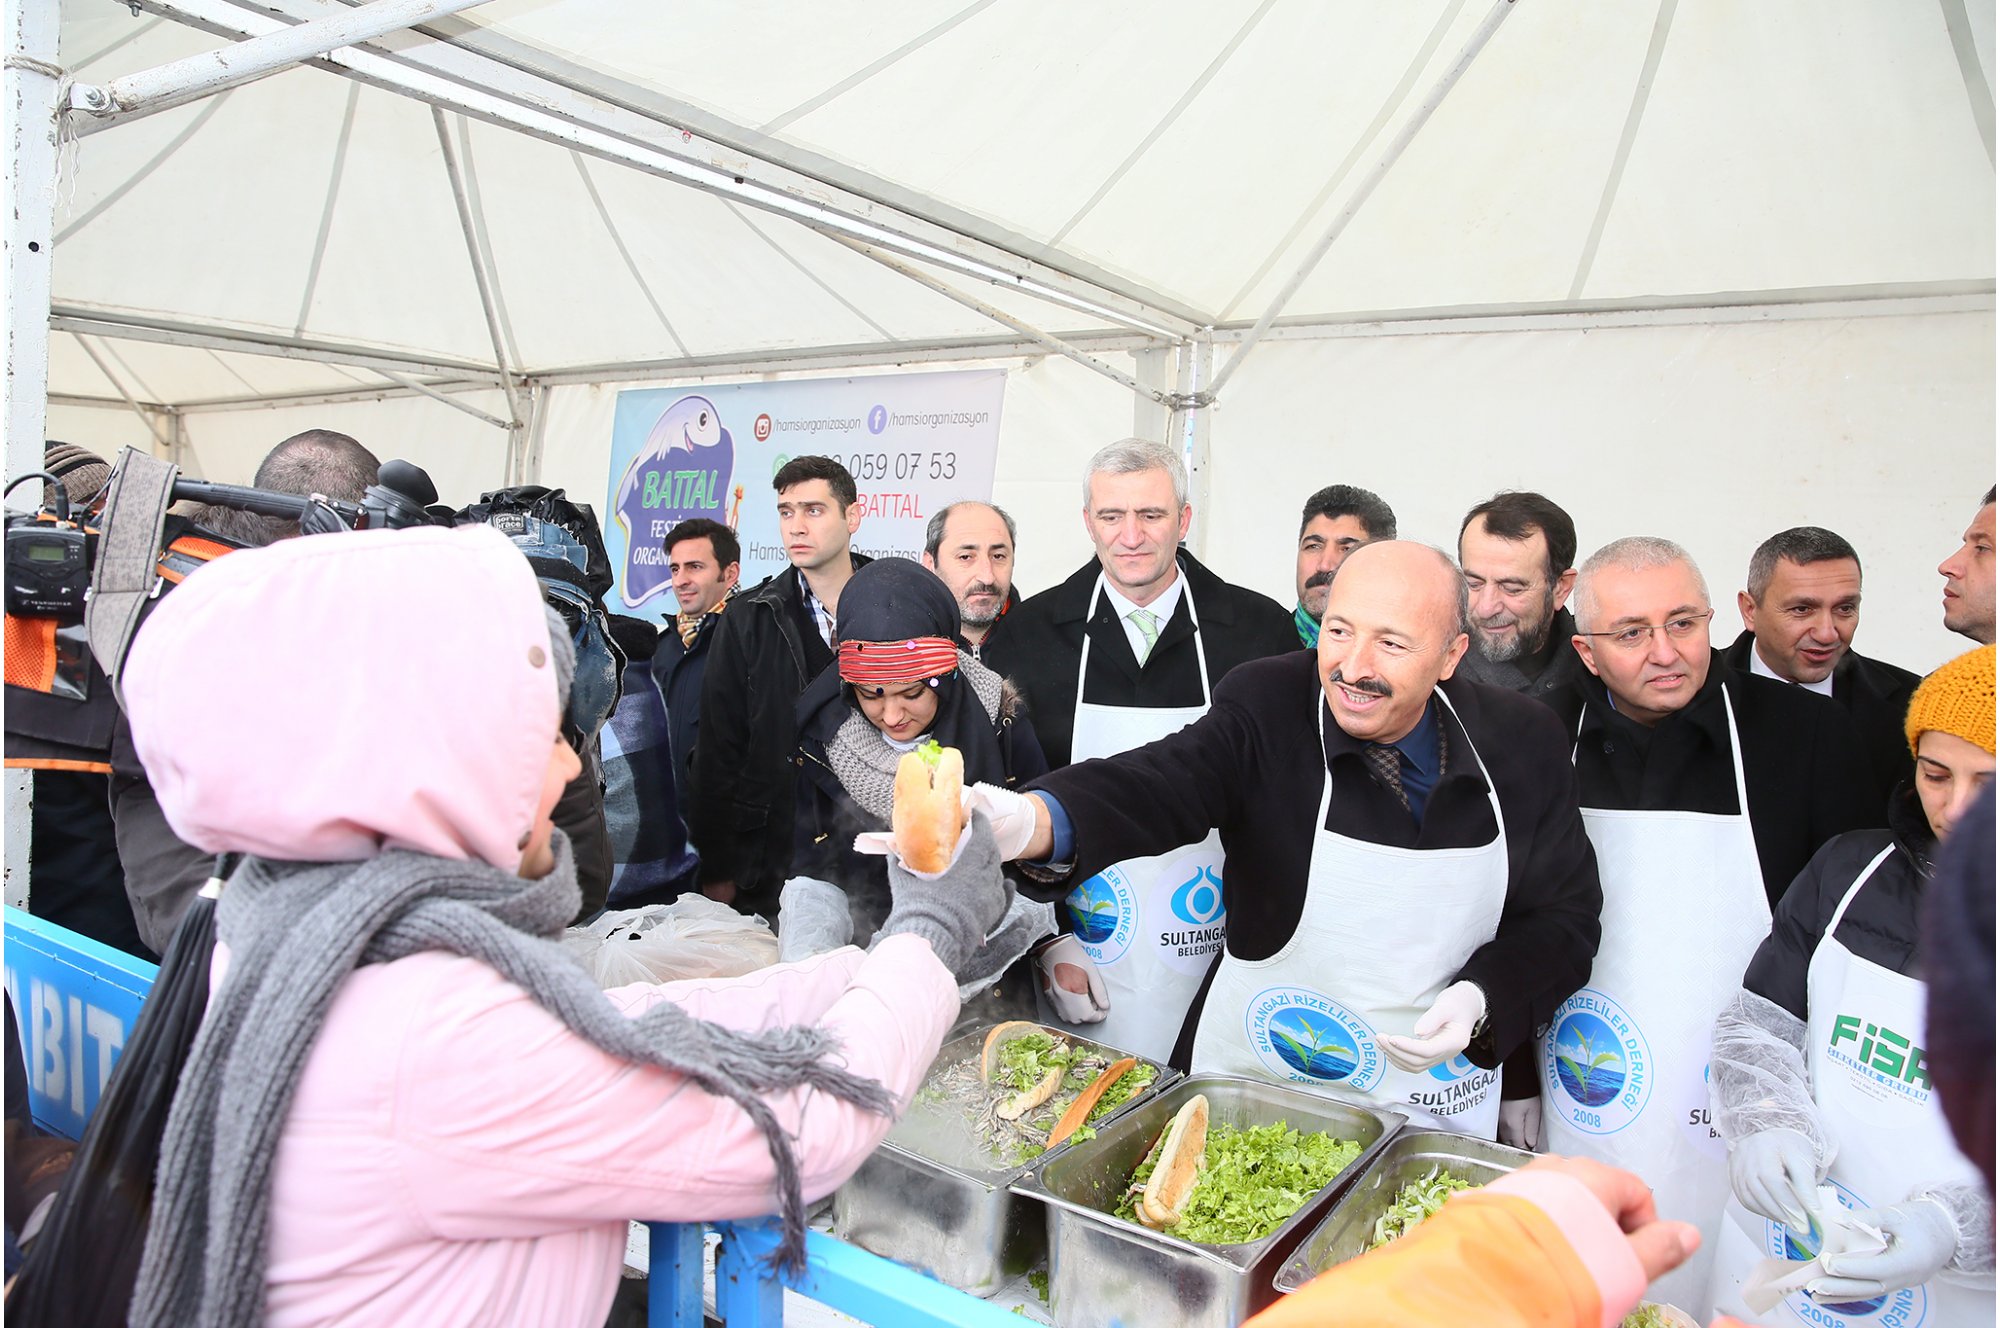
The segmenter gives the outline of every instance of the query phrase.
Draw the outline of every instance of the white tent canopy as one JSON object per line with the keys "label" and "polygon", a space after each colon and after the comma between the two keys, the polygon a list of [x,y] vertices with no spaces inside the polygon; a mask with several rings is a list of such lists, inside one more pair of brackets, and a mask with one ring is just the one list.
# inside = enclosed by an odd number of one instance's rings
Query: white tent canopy
{"label": "white tent canopy", "polygon": [[[1024,518],[1022,581],[1032,591],[1083,559],[1073,488],[1083,455],[1116,435],[1177,431],[1200,462],[1200,549],[1223,573],[1290,601],[1290,515],[1312,487],[1346,479],[1389,496],[1410,533],[1449,544],[1463,508],[1503,484],[1545,488],[1578,513],[1585,546],[1643,527],[1682,537],[1731,589],[1753,543],[1780,526],[1810,519],[1848,532],[1870,561],[1871,632],[1912,642],[1890,656],[1926,668],[1948,653],[1931,574],[1993,470],[1994,11],[1957,0],[1827,0],[1823,3],[1285,0],[1081,5],[1054,0],[888,0],[862,8],[784,0],[496,0],[173,109],[68,116],[51,238],[48,435],[103,446],[148,440],[210,478],[246,480],[262,450],[294,428],[328,424],[430,467],[447,499],[532,476],[601,502],[612,392],[619,384],[983,361],[1011,367],[996,495]],[[100,86],[234,39],[346,9],[331,0],[62,0],[55,63],[75,84]],[[1265,317],[1276,322],[1236,377],[1232,360]]]}

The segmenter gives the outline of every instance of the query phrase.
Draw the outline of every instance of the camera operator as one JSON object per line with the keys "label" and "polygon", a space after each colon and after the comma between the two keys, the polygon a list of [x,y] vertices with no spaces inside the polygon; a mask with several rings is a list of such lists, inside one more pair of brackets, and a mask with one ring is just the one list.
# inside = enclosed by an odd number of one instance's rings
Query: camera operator
{"label": "camera operator", "polygon": [[[130,731],[121,714],[112,738],[111,806],[126,889],[141,938],[155,950],[163,951],[187,906],[211,874],[213,857],[182,842],[166,823],[132,746]],[[254,489],[303,497],[317,495],[340,503],[360,504],[382,467],[374,454],[355,439],[330,430],[314,429],[284,439],[262,460],[253,482]],[[169,580],[178,581],[205,562],[238,548],[266,546],[302,534],[298,521],[219,505],[183,502],[169,519],[170,547],[161,567]],[[602,805],[602,787],[593,761],[564,791],[554,819],[576,846],[588,914],[601,906],[609,881],[609,850]],[[196,538],[171,540],[177,518],[194,523]],[[301,736],[301,760],[305,760],[312,744]],[[338,649],[338,641],[330,636],[329,649]],[[232,643],[216,642],[218,652]]]}

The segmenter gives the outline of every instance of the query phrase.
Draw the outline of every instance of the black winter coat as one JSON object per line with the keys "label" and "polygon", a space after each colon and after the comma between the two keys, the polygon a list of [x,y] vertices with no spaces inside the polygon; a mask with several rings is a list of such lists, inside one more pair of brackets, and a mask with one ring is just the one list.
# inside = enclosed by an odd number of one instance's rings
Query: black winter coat
{"label": "black winter coat", "polygon": [[1710,672],[1695,700],[1648,731],[1612,710],[1603,681],[1587,673],[1579,680],[1566,726],[1576,739],[1576,768],[1584,807],[1731,814],[1739,810],[1727,733],[1723,688],[1727,686],[1741,742],[1748,812],[1769,901],[1774,909],[1790,884],[1824,842],[1847,831],[1881,824],[1885,814],[1865,771],[1859,740],[1846,713],[1829,699],[1793,685],[1735,672],[1718,652],[1711,652]]}
{"label": "black winter coat", "polygon": [[1889,804],[1890,828],[1855,831],[1835,837],[1820,848],[1786,893],[1774,915],[1771,933],[1759,946],[1746,970],[1743,986],[1805,1020],[1807,1013],[1807,969],[1844,894],[1878,853],[1893,844],[1894,848],[1851,904],[1834,935],[1855,955],[1906,976],[1922,977],[1918,956],[1919,916],[1937,845],[1912,785],[1900,787]]}
{"label": "black winter coat", "polygon": [[723,614],[708,613],[700,622],[693,647],[685,646],[673,619],[667,621],[650,664],[666,708],[670,747],[674,764],[676,804],[684,823],[693,817],[693,756],[698,742],[703,683],[709,651],[717,635]]}
{"label": "black winter coat", "polygon": [[[694,755],[694,786],[689,833],[701,857],[701,882],[734,881],[738,911],[776,917],[779,892],[790,871],[794,834],[798,732],[795,703],[809,681],[832,661],[832,652],[819,635],[801,596],[799,572],[790,567],[734,598],[719,619],[703,680],[699,740]],[[861,554],[849,554],[856,570],[872,561]]]}
{"label": "black winter coat", "polygon": [[[887,830],[889,825],[868,814],[847,794],[827,760],[825,744],[809,735],[801,739],[795,761],[799,769],[792,875],[808,876],[835,884],[848,894],[856,923],[855,942],[864,943],[888,912],[890,901],[884,858],[856,853],[851,846],[857,833]],[[1012,688],[1004,688],[994,729],[1005,771],[1004,787],[1013,788],[1048,772],[1048,766],[1032,725]],[[1045,885],[1025,879],[1011,863],[1003,869],[1018,891],[1043,901],[1059,897]]]}
{"label": "black winter coat", "polygon": [[[1094,559],[1060,584],[1027,599],[1002,620],[1006,626],[983,655],[984,663],[1010,679],[1024,694],[1052,769],[1070,765],[1078,669],[1089,606],[1100,568]],[[1086,696],[1091,703],[1135,707],[1179,707],[1199,705],[1203,697],[1192,621],[1184,592],[1143,667],[1135,660],[1125,631],[1108,600],[1101,598],[1088,625],[1092,646]],[[1184,549],[1177,556],[1196,603],[1211,690],[1234,667],[1249,660],[1297,651],[1300,647],[1290,611],[1260,593],[1225,583]]]}
{"label": "black winter coat", "polygon": [[[1464,726],[1438,714],[1447,745],[1445,773],[1430,796],[1421,829],[1372,772],[1364,745],[1338,729],[1320,696],[1315,654],[1296,647],[1284,655],[1243,664],[1222,681],[1210,713],[1171,736],[1110,759],[1076,764],[1033,783],[1059,800],[1074,826],[1076,864],[1055,883],[1076,883],[1122,859],[1163,853],[1220,829],[1229,954],[1252,961],[1273,956],[1292,938],[1303,911],[1319,794],[1330,772],[1334,787],[1325,828],[1352,838],[1406,848],[1449,849],[1488,844],[1496,832],[1487,780],[1464,743],[1467,735],[1491,774],[1505,824],[1509,884],[1495,937],[1475,951],[1455,979],[1473,980],[1487,993],[1489,1027],[1467,1050],[1468,1059],[1489,1070],[1544,1027],[1556,1008],[1584,982],[1597,949],[1602,898],[1594,853],[1581,822],[1566,738],[1548,709],[1517,694],[1451,679],[1441,685]],[[1174,1058],[1185,1069],[1206,986],[1190,1012]],[[1395,937],[1354,936],[1354,947],[1394,945]],[[1412,900],[1410,926],[1427,927],[1421,901]],[[1336,951],[1324,957],[1331,970],[1341,962]]]}
{"label": "black winter coat", "polygon": [[[1914,778],[1914,763],[1904,726],[1910,700],[1921,676],[1885,662],[1868,658],[1849,650],[1841,658],[1834,669],[1832,699],[1846,710],[1854,726],[1869,779],[1873,805],[1884,805],[1899,786]],[[1724,654],[1724,658],[1738,673],[1750,673],[1754,635],[1746,629]]]}

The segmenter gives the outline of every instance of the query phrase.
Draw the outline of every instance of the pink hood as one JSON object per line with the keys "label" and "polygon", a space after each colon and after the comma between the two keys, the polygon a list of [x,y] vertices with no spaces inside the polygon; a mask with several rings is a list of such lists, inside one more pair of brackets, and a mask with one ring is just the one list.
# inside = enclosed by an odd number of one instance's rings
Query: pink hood
{"label": "pink hood", "polygon": [[134,641],[122,683],[135,746],[167,819],[178,837],[208,852],[240,851],[283,861],[355,861],[395,847],[516,869],[561,717],[542,597],[528,562],[500,533],[480,526],[314,535],[221,557],[165,596]]}

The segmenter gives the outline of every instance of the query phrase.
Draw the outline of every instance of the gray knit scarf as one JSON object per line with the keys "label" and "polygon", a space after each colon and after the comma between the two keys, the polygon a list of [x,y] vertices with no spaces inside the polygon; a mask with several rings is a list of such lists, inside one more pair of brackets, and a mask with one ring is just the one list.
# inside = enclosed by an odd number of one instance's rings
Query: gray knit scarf
{"label": "gray knit scarf", "polygon": [[[827,746],[828,765],[852,800],[872,817],[886,825],[891,819],[895,774],[904,752],[892,746],[857,709],[848,715]],[[1006,683],[1003,677],[962,650],[959,654],[959,677],[970,688],[991,721],[997,724]]]}
{"label": "gray knit scarf", "polygon": [[212,998],[169,1112],[144,1256],[129,1322],[137,1328],[231,1328],[262,1323],[273,1159],[300,1074],[339,985],[355,967],[434,950],[477,959],[520,987],[579,1037],[613,1056],[674,1072],[739,1105],[761,1131],[774,1164],[784,1237],[775,1262],[789,1272],[804,1265],[804,1212],[796,1156],[762,1093],[809,1085],[875,1113],[891,1115],[896,1105],[886,1088],[827,1061],[837,1047],[822,1031],[804,1026],[740,1035],[662,1004],[636,1019],[622,1016],[555,940],[581,903],[569,843],[557,832],[555,869],[533,881],[484,864],[394,850],[362,863],[308,864],[249,859],[228,883],[217,906],[218,937],[232,953],[228,974]]}

